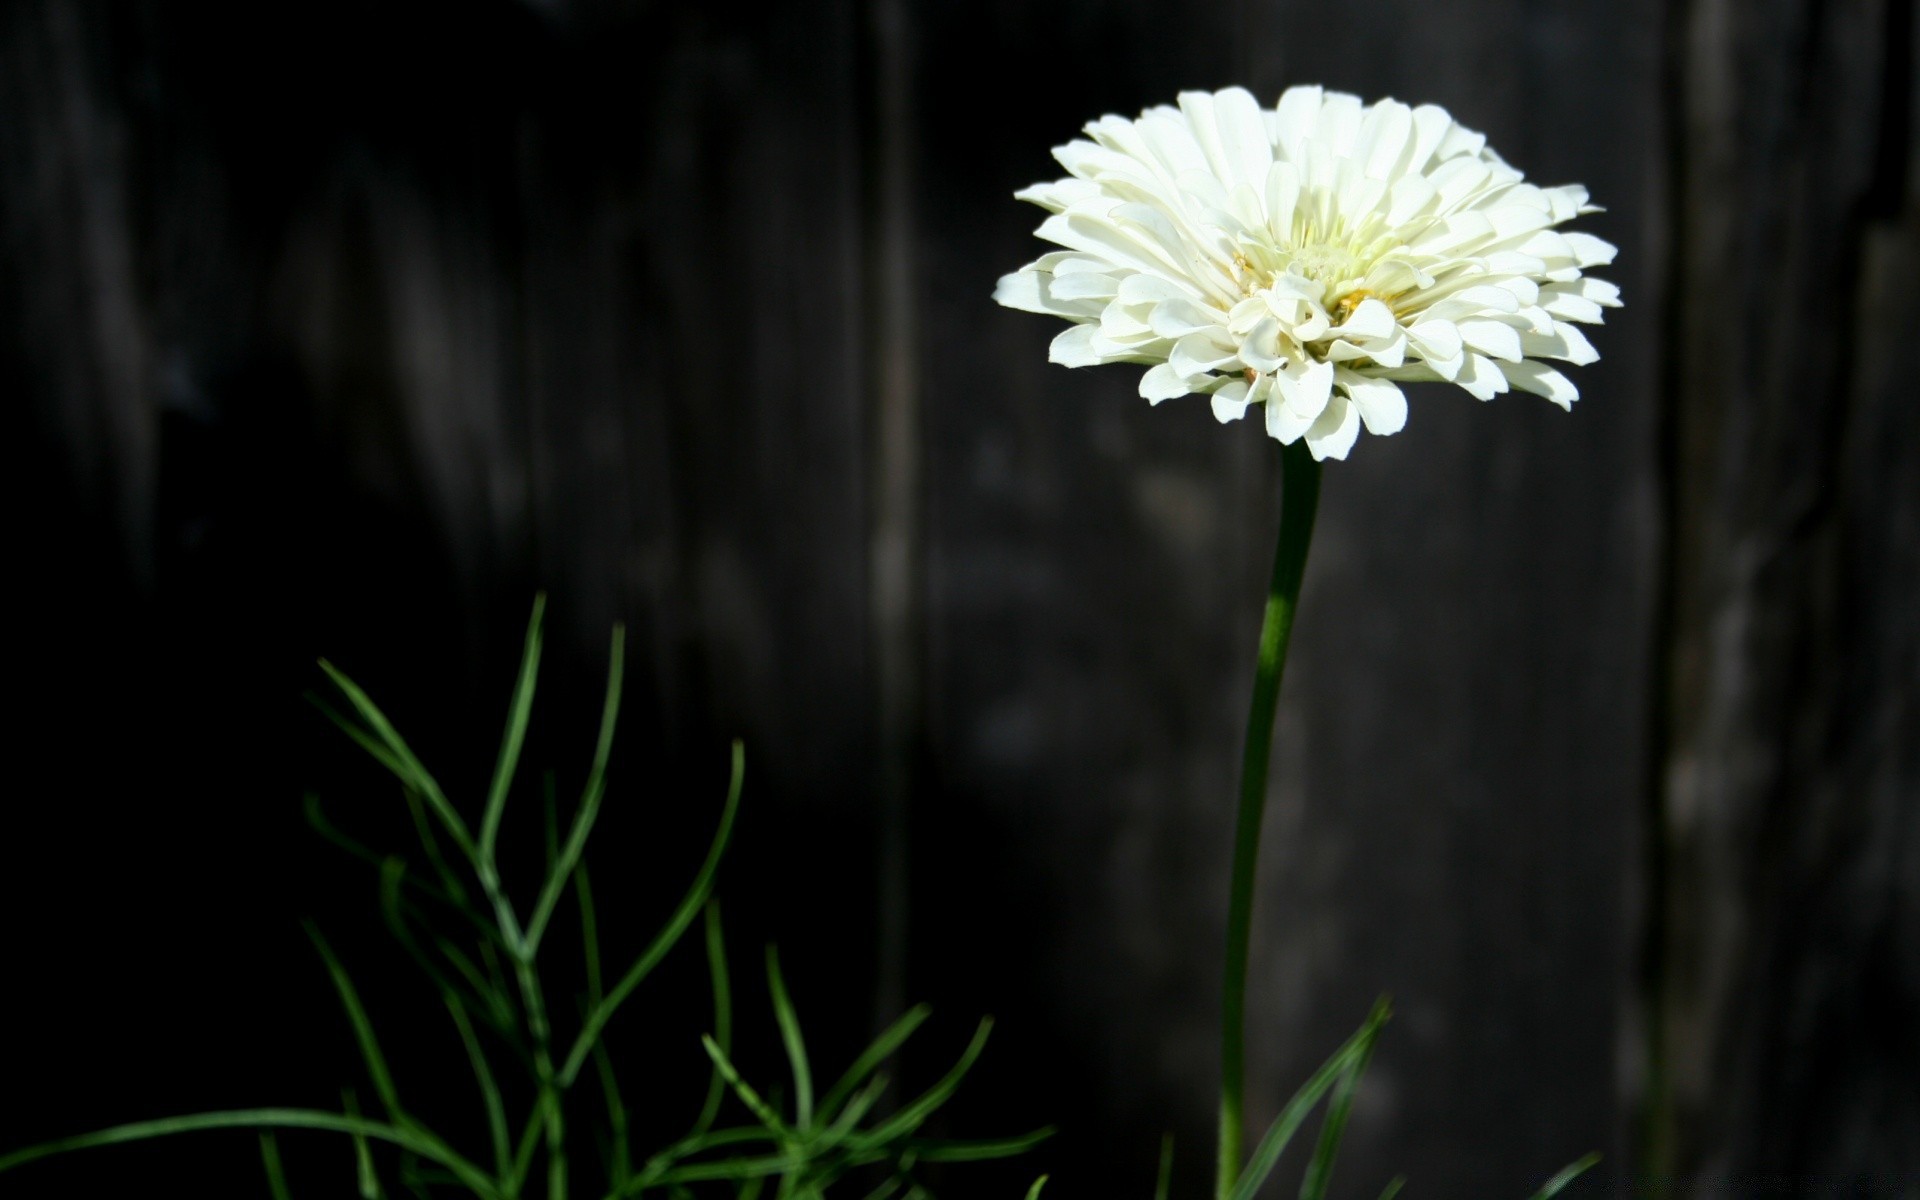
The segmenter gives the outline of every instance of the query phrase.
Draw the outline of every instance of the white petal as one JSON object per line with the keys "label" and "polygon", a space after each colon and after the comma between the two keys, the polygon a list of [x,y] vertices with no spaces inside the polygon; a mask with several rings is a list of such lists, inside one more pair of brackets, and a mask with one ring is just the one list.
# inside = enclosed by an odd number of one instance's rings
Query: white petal
{"label": "white petal", "polygon": [[1121,280],[1116,297],[1124,303],[1130,305],[1148,306],[1176,299],[1196,299],[1197,293],[1193,289],[1157,274],[1139,273],[1126,276]]}
{"label": "white petal", "polygon": [[1276,139],[1277,148],[1287,159],[1298,162],[1300,147],[1314,131],[1323,102],[1323,89],[1318,86],[1296,86],[1286,90],[1277,102],[1276,109],[1278,132]]}
{"label": "white petal", "polygon": [[1413,132],[1412,112],[1406,105],[1390,100],[1382,100],[1371,107],[1364,126],[1359,149],[1364,152],[1364,172],[1373,179],[1387,181],[1395,179],[1402,173]]}
{"label": "white petal", "polygon": [[1407,409],[1404,393],[1393,381],[1365,376],[1349,370],[1342,370],[1338,372],[1339,383],[1357,407],[1368,432],[1378,435],[1389,435],[1400,431],[1405,425]]}
{"label": "white petal", "polygon": [[1612,263],[1617,253],[1617,247],[1595,236],[1580,232],[1570,232],[1562,235],[1573,249],[1578,266],[1584,269],[1591,266]]}
{"label": "white petal", "polygon": [[1579,394],[1574,384],[1561,372],[1545,364],[1530,360],[1519,363],[1501,365],[1501,371],[1515,387],[1544,397],[1568,411]]}
{"label": "white petal", "polygon": [[1314,417],[1320,414],[1328,403],[1334,378],[1334,367],[1329,362],[1290,362],[1275,375],[1275,383],[1286,406],[1301,417]]}
{"label": "white petal", "polygon": [[1408,336],[1422,358],[1431,361],[1446,361],[1460,357],[1463,345],[1459,331],[1453,323],[1440,320],[1425,320],[1413,324],[1408,330]]}
{"label": "white petal", "polygon": [[1169,357],[1169,365],[1184,378],[1191,378],[1229,365],[1234,361],[1236,352],[1232,344],[1222,345],[1214,331],[1200,331],[1182,337],[1174,346]]}
{"label": "white petal", "polygon": [[1246,398],[1249,388],[1245,380],[1235,380],[1225,385],[1211,397],[1212,409],[1217,421],[1223,424],[1243,417],[1249,402]]}
{"label": "white petal", "polygon": [[1055,277],[1042,271],[1023,270],[1000,277],[994,292],[994,299],[1004,306],[1031,312],[1063,316],[1084,321],[1096,315],[1100,307],[1097,303],[1063,300],[1054,295],[1053,286]]}
{"label": "white petal", "polygon": [[1567,286],[1577,289],[1580,294],[1604,306],[1611,307],[1621,307],[1620,291],[1617,285],[1601,279],[1587,277]]}
{"label": "white petal", "polygon": [[1149,326],[1160,336],[1177,339],[1197,331],[1218,328],[1224,320],[1221,313],[1197,304],[1183,296],[1159,302],[1151,311]]}
{"label": "white petal", "polygon": [[1478,399],[1485,401],[1508,389],[1507,380],[1493,359],[1477,353],[1468,352],[1454,381]]}
{"label": "white petal", "polygon": [[1366,339],[1382,339],[1390,337],[1396,330],[1397,324],[1390,308],[1380,300],[1370,297],[1361,302],[1342,325],[1335,327],[1329,331],[1330,335]]}
{"label": "white petal", "polygon": [[1523,337],[1522,344],[1526,356],[1558,359],[1578,365],[1586,365],[1598,360],[1599,355],[1585,336],[1576,326],[1563,322],[1555,322],[1551,336],[1529,334]]}
{"label": "white petal", "polygon": [[1437,190],[1427,177],[1417,174],[1406,174],[1395,181],[1390,191],[1391,201],[1386,220],[1391,227],[1403,225],[1427,208],[1437,194]]}
{"label": "white petal", "polygon": [[1239,359],[1259,372],[1264,373],[1276,371],[1283,365],[1284,360],[1279,353],[1279,341],[1280,323],[1273,315],[1267,315],[1255,325],[1252,330],[1239,342]]}
{"label": "white petal", "polygon": [[1141,396],[1156,405],[1166,400],[1189,394],[1192,389],[1187,381],[1167,363],[1158,363],[1143,374],[1138,390]]}
{"label": "white petal", "polygon": [[1054,298],[1064,300],[1108,300],[1115,296],[1119,283],[1112,276],[1087,272],[1077,272],[1065,275],[1055,275],[1049,289]]}
{"label": "white petal", "polygon": [[1458,322],[1457,327],[1466,346],[1497,358],[1515,362],[1523,357],[1521,336],[1518,330],[1502,322],[1489,319],[1472,319]]}
{"label": "white petal", "polygon": [[1067,178],[1045,183],[1037,183],[1014,193],[1015,198],[1038,205],[1053,212],[1060,212],[1078,202],[1099,195],[1098,185],[1088,181],[1075,178]]}
{"label": "white petal", "polygon": [[1249,186],[1257,192],[1264,190],[1272,157],[1272,150],[1257,100],[1243,88],[1230,88],[1215,94],[1214,118],[1218,126],[1221,152],[1234,173],[1233,184]]}
{"label": "white petal", "polygon": [[1285,237],[1291,229],[1301,184],[1299,171],[1295,164],[1287,161],[1276,161],[1270,166],[1266,187],[1268,229],[1274,236]]}
{"label": "white petal", "polygon": [[1315,460],[1330,459],[1344,460],[1358,437],[1360,422],[1357,408],[1343,396],[1335,395],[1330,400],[1326,409],[1304,435]]}
{"label": "white petal", "polygon": [[1359,133],[1365,116],[1366,107],[1358,97],[1349,93],[1329,92],[1324,95],[1314,134],[1315,140],[1328,148],[1333,156],[1344,159],[1354,155]]}
{"label": "white petal", "polygon": [[1054,338],[1049,347],[1049,361],[1069,367],[1096,365],[1104,361],[1102,356],[1094,350],[1093,339],[1099,328],[1089,323],[1071,327]]}

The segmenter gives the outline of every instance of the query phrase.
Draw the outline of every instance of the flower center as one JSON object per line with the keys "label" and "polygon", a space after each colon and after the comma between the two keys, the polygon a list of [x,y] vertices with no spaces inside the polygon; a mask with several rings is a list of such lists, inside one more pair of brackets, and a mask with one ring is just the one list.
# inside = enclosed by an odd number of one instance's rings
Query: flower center
{"label": "flower center", "polygon": [[1294,246],[1289,255],[1291,269],[1307,278],[1329,285],[1364,274],[1364,268],[1349,247],[1322,243]]}
{"label": "flower center", "polygon": [[1390,304],[1390,298],[1378,294],[1366,288],[1359,288],[1341,295],[1327,306],[1330,320],[1335,325],[1345,324],[1362,302],[1370,298],[1379,299]]}

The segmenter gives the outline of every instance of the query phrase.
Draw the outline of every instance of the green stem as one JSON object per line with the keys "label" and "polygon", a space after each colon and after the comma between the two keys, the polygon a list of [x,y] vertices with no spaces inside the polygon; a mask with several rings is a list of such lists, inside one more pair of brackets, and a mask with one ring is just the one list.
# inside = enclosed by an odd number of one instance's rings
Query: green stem
{"label": "green stem", "polygon": [[1254,688],[1244,746],[1230,890],[1224,978],[1217,1196],[1223,1199],[1231,1194],[1243,1167],[1245,1004],[1252,904],[1278,694],[1318,502],[1321,468],[1301,438],[1283,448],[1283,499],[1279,534],[1260,636]]}

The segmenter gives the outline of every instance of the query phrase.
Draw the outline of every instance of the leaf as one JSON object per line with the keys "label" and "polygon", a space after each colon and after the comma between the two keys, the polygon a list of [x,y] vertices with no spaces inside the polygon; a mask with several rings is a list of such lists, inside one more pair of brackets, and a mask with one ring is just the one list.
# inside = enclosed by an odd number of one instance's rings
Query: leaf
{"label": "leaf", "polygon": [[259,1137],[260,1151],[271,1194],[273,1200],[291,1200],[275,1138],[270,1134],[263,1133]]}
{"label": "leaf", "polygon": [[1048,1182],[1049,1176],[1041,1174],[1035,1181],[1026,1194],[1025,1200],[1038,1200],[1046,1183]]}
{"label": "leaf", "polygon": [[802,1130],[811,1128],[813,1115],[813,1082],[797,1015],[792,1005],[779,967],[776,949],[770,945],[766,952],[766,968],[775,1015],[794,1080],[796,1112],[795,1125]]}
{"label": "leaf", "polygon": [[486,1111],[490,1139],[493,1150],[497,1177],[506,1177],[511,1169],[511,1147],[503,1099],[483,1049],[465,1012],[464,1003],[457,993],[450,989],[443,989],[443,1000],[453,1020],[469,1059]]}
{"label": "leaf", "polygon": [[1602,1160],[1599,1153],[1590,1153],[1564,1168],[1548,1180],[1534,1196],[1531,1200],[1549,1200],[1569,1185],[1573,1180]]}
{"label": "leaf", "polygon": [[706,902],[738,810],[744,774],[743,745],[736,739],[733,744],[729,789],[718,828],[705,859],[691,887],[666,924],[613,989],[591,1010],[557,1077],[560,1088],[570,1087],[601,1031],[627,997],[671,949]]}
{"label": "leaf", "polygon": [[836,1109],[862,1080],[896,1051],[931,1014],[930,1006],[922,1004],[915,1006],[892,1024],[863,1052],[820,1101],[823,1116],[832,1117]]}
{"label": "leaf", "polygon": [[[1369,1037],[1353,1064],[1340,1078],[1334,1089],[1315,1154],[1310,1162],[1300,1193],[1302,1200],[1324,1200],[1355,1093],[1369,1062],[1376,1040]],[[1390,1008],[1388,999],[1382,996],[1369,1018],[1369,1026],[1383,1023]]]}
{"label": "leaf", "polygon": [[885,1074],[877,1074],[869,1081],[868,1085],[856,1093],[830,1125],[818,1135],[818,1142],[827,1147],[835,1146],[851,1132],[878,1101],[888,1086],[889,1080]]}
{"label": "leaf", "polygon": [[915,1144],[912,1148],[920,1161],[937,1162],[954,1162],[977,1161],[1009,1157],[1027,1152],[1056,1133],[1056,1128],[1048,1126],[1017,1136],[997,1139],[929,1141]]}
{"label": "leaf", "polygon": [[[631,1174],[627,1112],[603,1037],[595,1041],[593,1055],[608,1116],[611,1142],[609,1173],[616,1188],[625,1183]],[[587,1004],[589,1008],[599,1002],[603,996],[596,912],[589,875],[583,863],[572,876],[581,920],[584,962],[587,984]]]}
{"label": "leaf", "polygon": [[849,1143],[865,1147],[885,1144],[913,1131],[949,1099],[982,1051],[991,1031],[993,1023],[991,1017],[982,1019],[973,1037],[957,1063],[936,1084],[889,1119],[858,1139],[849,1139]]}
{"label": "leaf", "polygon": [[344,730],[426,800],[450,835],[470,861],[477,861],[471,835],[433,777],[420,762],[371,698],[348,677],[323,658],[319,665],[350,702],[372,732],[371,738],[349,722],[336,720]]}
{"label": "leaf", "polygon": [[701,1041],[706,1053],[734,1092],[761,1123],[784,1140],[794,1140],[794,1132],[784,1121],[776,1110],[742,1079],[728,1057],[710,1036],[703,1035]]}
{"label": "leaf", "polygon": [[[357,1190],[362,1200],[383,1200],[383,1194],[365,1136],[358,1132],[350,1132],[355,1155]],[[342,1094],[343,1106],[349,1116],[359,1117],[356,1099],[349,1089]]]}
{"label": "leaf", "polygon": [[1383,1004],[1377,1004],[1366,1022],[1295,1094],[1269,1128],[1231,1192],[1231,1200],[1251,1200],[1274,1168],[1293,1134],[1314,1106],[1334,1083],[1371,1044],[1387,1014]]}
{"label": "leaf", "polygon": [[1173,1134],[1169,1132],[1163,1135],[1154,1196],[1156,1200],[1167,1200],[1169,1194],[1174,1146]]}
{"label": "leaf", "polygon": [[403,1126],[411,1124],[399,1102],[393,1082],[370,1021],[350,979],[315,926],[305,923],[309,937],[324,960],[353,1028],[364,1061],[376,1091],[390,1119]]}
{"label": "leaf", "polygon": [[510,703],[508,718],[491,782],[479,840],[479,854],[483,860],[492,862],[506,802],[516,770],[530,716],[542,646],[541,626],[546,602],[545,592],[537,592],[525,638],[520,668]]}
{"label": "leaf", "polygon": [[305,1128],[347,1133],[392,1143],[446,1167],[458,1177],[462,1184],[486,1200],[499,1200],[499,1191],[485,1175],[430,1134],[379,1121],[316,1110],[267,1108],[261,1109],[217,1111],[116,1126],[86,1134],[31,1146],[0,1157],[0,1172],[52,1155],[103,1146],[136,1142],[189,1132],[233,1128]]}
{"label": "leaf", "polygon": [[527,929],[526,939],[530,948],[537,947],[570,875],[579,862],[596,819],[604,792],[605,775],[615,731],[623,687],[625,627],[617,624],[613,630],[607,682],[595,754],[579,807],[558,861],[550,871]]}
{"label": "leaf", "polygon": [[[731,1028],[732,1024],[730,981],[726,959],[720,907],[718,899],[710,899],[705,906],[705,940],[713,1000],[714,1038],[724,1053],[732,1054]],[[724,1079],[715,1066],[710,1077],[707,1095],[692,1132],[696,1136],[708,1129],[717,1115],[725,1090]]]}

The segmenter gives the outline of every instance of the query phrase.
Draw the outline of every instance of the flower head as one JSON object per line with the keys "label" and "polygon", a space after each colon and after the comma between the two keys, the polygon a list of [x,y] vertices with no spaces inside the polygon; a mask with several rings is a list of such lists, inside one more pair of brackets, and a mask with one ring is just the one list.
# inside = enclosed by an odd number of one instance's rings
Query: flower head
{"label": "flower head", "polygon": [[1593,209],[1582,186],[1535,187],[1444,110],[1294,86],[1268,111],[1243,89],[1188,93],[1133,120],[1105,115],[1053,154],[1070,176],[1016,193],[1051,212],[1037,235],[1063,247],[1000,279],[994,297],[1006,306],[1065,317],[1075,324],[1052,341],[1050,360],[1072,367],[1114,362],[1150,364],[1138,389],[1152,403],[1191,393],[1208,394],[1222,423],[1263,404],[1268,434],[1286,444],[1304,437],[1315,458],[1345,458],[1363,425],[1375,435],[1398,432],[1407,417],[1400,381],[1445,380],[1484,400],[1516,386],[1569,409],[1578,390],[1548,359],[1584,365],[1598,356],[1575,323],[1601,321],[1603,307],[1619,305],[1618,288],[1581,272],[1613,260],[1615,248],[1594,236],[1555,228]]}

